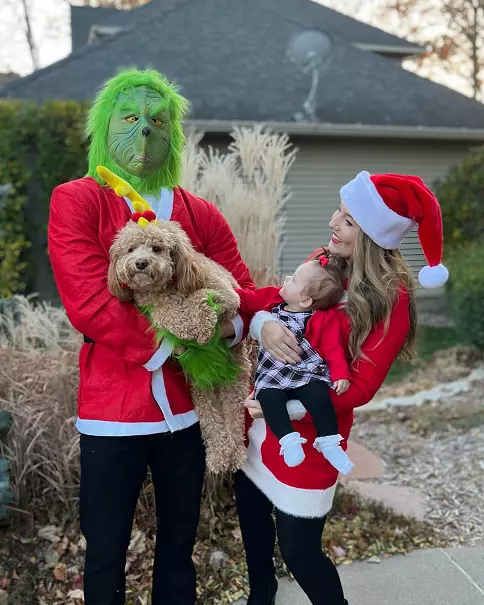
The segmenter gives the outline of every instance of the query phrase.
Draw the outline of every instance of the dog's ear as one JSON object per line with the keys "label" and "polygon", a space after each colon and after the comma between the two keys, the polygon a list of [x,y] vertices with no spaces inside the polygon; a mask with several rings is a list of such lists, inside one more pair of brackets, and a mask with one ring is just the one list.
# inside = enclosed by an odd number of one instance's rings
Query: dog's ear
{"label": "dog's ear", "polygon": [[128,302],[133,300],[133,293],[131,289],[123,284],[121,284],[117,276],[116,265],[116,261],[112,258],[108,269],[107,284],[108,289],[111,294],[122,302]]}
{"label": "dog's ear", "polygon": [[205,282],[205,273],[198,260],[194,250],[189,240],[187,235],[183,233],[178,235],[175,239],[175,244],[172,253],[174,257],[176,278],[177,282],[177,288],[185,297],[202,288]]}

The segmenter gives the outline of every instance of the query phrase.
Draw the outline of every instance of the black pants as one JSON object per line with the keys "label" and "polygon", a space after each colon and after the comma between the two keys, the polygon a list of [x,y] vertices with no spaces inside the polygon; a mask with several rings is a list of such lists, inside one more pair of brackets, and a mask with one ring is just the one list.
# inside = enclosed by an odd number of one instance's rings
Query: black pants
{"label": "black pants", "polygon": [[299,400],[310,415],[317,430],[317,436],[321,437],[338,434],[338,427],[336,415],[331,399],[328,385],[322,381],[312,381],[307,384],[292,390],[272,389],[261,389],[257,394],[257,398],[260,403],[268,426],[279,440],[284,436],[294,431],[287,409],[286,404],[291,399]]}
{"label": "black pants", "polygon": [[313,605],[345,605],[343,591],[337,570],[333,563],[322,551],[321,542],[325,522],[325,518],[310,519],[291,516],[276,509],[276,521],[272,518],[273,505],[267,498],[246,476],[243,472],[239,471],[235,477],[235,489],[237,506],[246,555],[251,593],[251,598],[256,604],[270,605],[263,597],[268,594],[267,587],[273,585],[275,574],[273,561],[276,533],[276,529],[281,554],[287,566]]}
{"label": "black pants", "polygon": [[81,473],[80,506],[81,529],[87,542],[84,578],[85,605],[125,605],[125,564],[135,510],[141,487],[149,467],[152,473],[156,502],[157,525],[152,598],[153,605],[194,605],[196,598],[196,580],[195,569],[191,558],[198,524],[205,464],[204,448],[198,424],[174,434],[161,434],[127,437],[103,437],[81,436]]}

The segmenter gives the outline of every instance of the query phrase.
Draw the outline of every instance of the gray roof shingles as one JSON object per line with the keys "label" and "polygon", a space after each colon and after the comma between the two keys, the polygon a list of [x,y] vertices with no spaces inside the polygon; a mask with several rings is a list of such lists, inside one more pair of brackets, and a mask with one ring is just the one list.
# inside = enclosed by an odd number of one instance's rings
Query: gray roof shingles
{"label": "gray roof shingles", "polygon": [[[421,48],[417,45],[345,15],[311,0],[263,0],[265,8],[276,11],[278,15],[290,20],[294,19],[303,20],[309,26],[321,29],[325,29],[351,43],[398,48],[411,54]],[[133,11],[117,11],[117,14],[108,16],[99,13],[100,17],[99,24],[107,24],[127,28],[139,25],[149,20],[161,18],[164,14],[187,0],[152,0],[146,4]],[[201,2],[206,0],[197,0]]]}
{"label": "gray roof shingles", "polygon": [[[151,18],[100,44],[87,47],[58,63],[6,87],[1,92],[9,97],[91,99],[104,81],[122,67],[154,67],[181,86],[182,92],[192,103],[191,118],[212,120],[293,121],[295,113],[300,111],[309,90],[310,76],[302,73],[288,60],[286,53],[289,37],[309,27],[305,20],[281,18],[280,11],[271,9],[269,0],[262,6],[255,0],[178,0],[174,8],[164,11],[161,19]],[[335,36],[332,61],[323,72],[318,93],[318,117],[323,123],[484,128],[484,106],[453,91],[407,72],[391,61],[369,52],[357,49],[341,38]]]}
{"label": "gray roof shingles", "polygon": [[96,25],[103,20],[111,20],[116,16],[119,11],[111,8],[97,8],[81,6],[74,6],[70,5],[71,15],[71,38],[73,51],[83,47],[87,42],[92,25]]}

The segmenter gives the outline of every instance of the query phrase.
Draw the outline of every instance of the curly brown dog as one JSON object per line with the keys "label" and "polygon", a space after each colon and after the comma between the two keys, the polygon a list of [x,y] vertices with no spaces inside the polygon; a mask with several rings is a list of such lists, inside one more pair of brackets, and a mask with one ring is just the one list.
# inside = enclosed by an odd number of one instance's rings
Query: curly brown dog
{"label": "curly brown dog", "polygon": [[[195,340],[201,345],[210,341],[219,322],[230,320],[237,314],[240,300],[233,289],[237,284],[232,275],[215,262],[195,251],[187,235],[177,223],[168,220],[142,227],[132,221],[119,231],[110,250],[111,261],[108,274],[108,287],[111,293],[122,301],[133,300],[138,307],[150,306],[153,310],[151,317],[153,325],[170,332],[180,340]],[[216,473],[238,470],[245,460],[243,409],[241,404],[249,391],[250,364],[245,343],[239,343],[230,350],[242,371],[235,383],[206,392],[192,387],[192,393],[206,447],[207,470]],[[207,303],[208,295],[215,293],[213,298],[219,309],[219,314]]]}

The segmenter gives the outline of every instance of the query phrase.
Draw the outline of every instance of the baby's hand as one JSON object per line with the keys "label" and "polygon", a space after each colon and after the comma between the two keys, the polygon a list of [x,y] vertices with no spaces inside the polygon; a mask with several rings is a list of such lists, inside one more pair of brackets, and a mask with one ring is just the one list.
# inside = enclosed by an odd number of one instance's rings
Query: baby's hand
{"label": "baby's hand", "polygon": [[345,379],[341,379],[334,382],[334,384],[335,390],[338,395],[341,395],[347,391],[350,385],[349,380]]}

